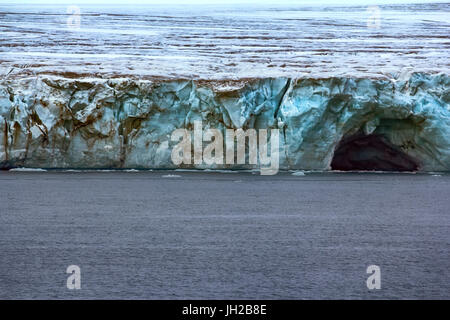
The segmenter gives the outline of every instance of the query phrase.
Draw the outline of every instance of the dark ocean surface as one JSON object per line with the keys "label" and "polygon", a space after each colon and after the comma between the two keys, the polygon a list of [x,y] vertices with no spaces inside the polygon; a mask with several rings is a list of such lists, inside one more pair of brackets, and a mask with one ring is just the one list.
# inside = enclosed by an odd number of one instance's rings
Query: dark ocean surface
{"label": "dark ocean surface", "polygon": [[[267,177],[249,173],[179,172],[0,172],[0,299],[69,299],[130,298],[149,299],[373,299],[387,298],[398,299],[450,299],[450,218],[449,214],[450,174],[408,174],[308,173],[304,176],[293,176],[289,172]],[[77,264],[81,269],[81,290],[66,289],[66,267]],[[381,290],[368,290],[366,267],[377,264],[381,270]]]}

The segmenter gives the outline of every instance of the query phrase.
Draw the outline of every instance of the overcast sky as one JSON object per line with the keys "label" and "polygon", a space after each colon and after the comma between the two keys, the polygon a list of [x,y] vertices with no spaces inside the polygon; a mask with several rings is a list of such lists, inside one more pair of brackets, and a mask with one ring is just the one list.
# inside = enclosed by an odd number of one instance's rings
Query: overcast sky
{"label": "overcast sky", "polygon": [[242,3],[261,4],[269,4],[273,5],[282,4],[304,4],[309,5],[326,4],[341,5],[360,4],[364,5],[379,4],[412,3],[448,2],[448,0],[183,0],[106,0],[0,0],[1,3],[14,3],[37,4],[71,4],[75,5],[90,4],[238,4]]}

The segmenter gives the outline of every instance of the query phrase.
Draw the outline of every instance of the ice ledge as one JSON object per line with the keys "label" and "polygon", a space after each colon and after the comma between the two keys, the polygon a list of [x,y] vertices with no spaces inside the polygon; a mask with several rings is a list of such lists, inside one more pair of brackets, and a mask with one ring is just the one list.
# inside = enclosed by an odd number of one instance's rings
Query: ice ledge
{"label": "ice ledge", "polygon": [[[414,73],[405,78],[394,76],[386,79],[342,78],[311,79],[275,78],[232,80],[228,81],[194,80],[67,79],[52,77],[3,80],[0,84],[0,166],[5,168],[18,166],[48,168],[175,168],[170,157],[173,144],[170,140],[171,133],[178,128],[192,128],[194,120],[201,120],[205,127],[221,129],[232,128],[280,128],[280,169],[326,170],[330,168],[336,148],[343,139],[358,133],[382,135],[395,148],[417,162],[421,171],[450,171],[450,96],[448,75]],[[227,165],[219,166],[191,165],[186,168],[231,169]]]}

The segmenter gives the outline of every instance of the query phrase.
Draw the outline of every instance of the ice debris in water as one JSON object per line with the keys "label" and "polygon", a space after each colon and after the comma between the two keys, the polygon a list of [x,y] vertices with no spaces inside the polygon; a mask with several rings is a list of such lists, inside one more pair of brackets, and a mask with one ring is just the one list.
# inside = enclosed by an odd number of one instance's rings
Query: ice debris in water
{"label": "ice debris in water", "polygon": [[14,168],[8,170],[11,172],[46,172],[47,170],[40,168],[26,168],[23,167],[19,168]]}

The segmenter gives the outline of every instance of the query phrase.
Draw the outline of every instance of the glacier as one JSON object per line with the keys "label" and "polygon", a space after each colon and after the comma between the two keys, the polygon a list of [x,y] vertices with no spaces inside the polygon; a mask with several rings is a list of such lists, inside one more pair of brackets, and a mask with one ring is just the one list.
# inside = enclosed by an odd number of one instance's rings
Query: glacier
{"label": "glacier", "polygon": [[378,169],[381,163],[393,170],[450,171],[450,77],[445,73],[412,73],[409,78],[367,78],[345,77],[315,78],[256,78],[236,80],[194,80],[174,79],[136,80],[127,78],[109,79],[71,79],[52,76],[0,80],[0,168],[7,169],[18,167],[40,168],[81,169],[115,168],[120,169],[233,169],[258,167],[254,165],[237,166],[196,164],[176,166],[171,162],[171,153],[174,143],[170,139],[173,131],[181,128],[192,129],[194,121],[201,120],[205,128],[228,129],[280,129],[280,170],[328,170],[341,168],[358,169],[358,165],[371,157],[373,166],[364,169]]}

